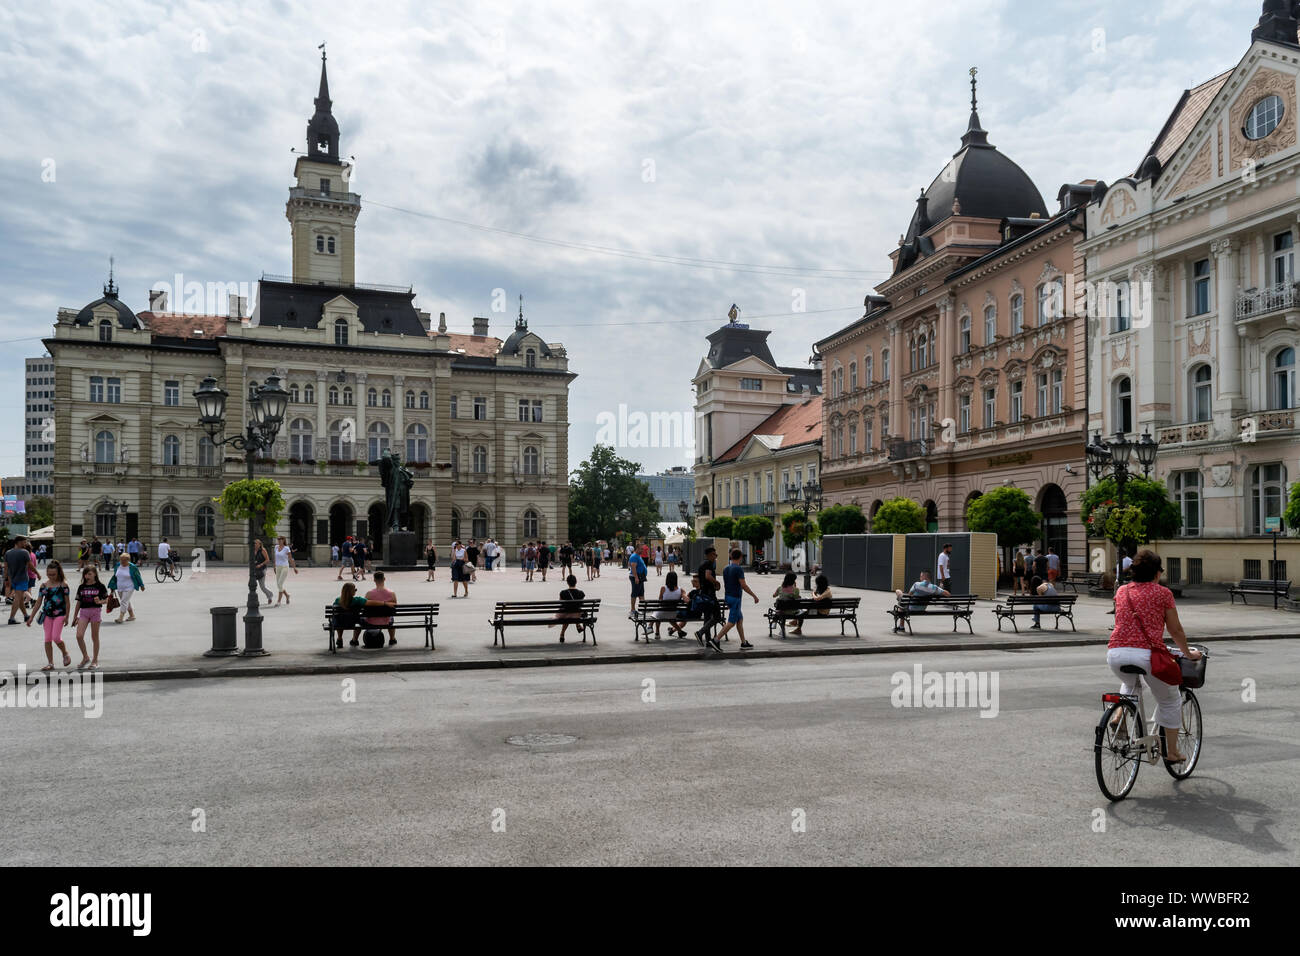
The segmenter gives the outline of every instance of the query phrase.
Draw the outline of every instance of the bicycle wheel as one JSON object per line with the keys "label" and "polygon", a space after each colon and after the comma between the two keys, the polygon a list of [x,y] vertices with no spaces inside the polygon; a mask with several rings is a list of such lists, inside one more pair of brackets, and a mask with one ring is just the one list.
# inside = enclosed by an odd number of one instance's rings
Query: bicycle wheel
{"label": "bicycle wheel", "polygon": [[170,561],[171,569],[171,575],[175,581],[179,583],[182,580],[183,568],[179,561]]}
{"label": "bicycle wheel", "polygon": [[[1100,789],[1110,801],[1119,801],[1126,797],[1134,786],[1141,764],[1141,751],[1133,742],[1142,732],[1142,723],[1135,704],[1129,700],[1112,704],[1105,712],[1096,729],[1095,752],[1095,770]],[[1124,715],[1116,727],[1112,722],[1120,712]]]}
{"label": "bicycle wheel", "polygon": [[[1202,740],[1202,719],[1198,700],[1190,689],[1182,688],[1182,703],[1181,726],[1178,736],[1178,747],[1188,759],[1178,764],[1164,763],[1166,770],[1176,779],[1185,779],[1191,775],[1199,758]],[[1165,749],[1165,740],[1162,733],[1161,743],[1163,755]]]}
{"label": "bicycle wheel", "polygon": [[167,571],[165,565],[160,562],[155,568],[154,575],[157,582],[161,583],[167,579]]}

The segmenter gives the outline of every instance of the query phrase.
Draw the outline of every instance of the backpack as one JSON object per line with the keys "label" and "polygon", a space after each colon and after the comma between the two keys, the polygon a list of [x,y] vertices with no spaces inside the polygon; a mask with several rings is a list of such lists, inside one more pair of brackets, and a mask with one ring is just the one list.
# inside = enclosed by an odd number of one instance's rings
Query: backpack
{"label": "backpack", "polygon": [[373,628],[368,628],[363,633],[363,646],[368,649],[378,649],[384,647],[384,634],[382,630]]}

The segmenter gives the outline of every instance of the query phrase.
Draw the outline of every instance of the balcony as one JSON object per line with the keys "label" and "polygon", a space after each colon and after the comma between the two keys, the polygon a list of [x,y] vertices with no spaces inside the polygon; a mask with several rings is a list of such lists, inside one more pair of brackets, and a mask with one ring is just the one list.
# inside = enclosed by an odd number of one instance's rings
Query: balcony
{"label": "balcony", "polygon": [[359,202],[359,194],[348,192],[323,192],[318,189],[310,189],[302,187],[290,187],[290,198],[301,198],[346,204],[354,204]]}
{"label": "balcony", "polygon": [[1177,444],[1208,440],[1210,436],[1211,422],[1189,422],[1157,429],[1156,438],[1160,444]]}
{"label": "balcony", "polygon": [[1258,439],[1265,439],[1279,437],[1297,432],[1297,419],[1300,409],[1293,408],[1255,411],[1240,415],[1234,416],[1234,436],[1246,441],[1246,435],[1252,434]]}
{"label": "balcony", "polygon": [[887,447],[889,461],[900,461],[927,457],[931,449],[931,441],[926,439],[916,440],[889,439]]}
{"label": "balcony", "polygon": [[739,505],[734,506],[730,509],[732,517],[738,517],[750,515],[754,515],[770,517],[775,515],[775,503],[774,502],[763,503]]}
{"label": "balcony", "polygon": [[196,466],[197,477],[204,478],[218,478],[222,476],[223,472],[223,465],[219,464],[201,464]]}
{"label": "balcony", "polygon": [[1300,311],[1300,292],[1297,283],[1284,283],[1259,289],[1255,288],[1240,291],[1236,298],[1235,317],[1238,322],[1257,319],[1280,312]]}

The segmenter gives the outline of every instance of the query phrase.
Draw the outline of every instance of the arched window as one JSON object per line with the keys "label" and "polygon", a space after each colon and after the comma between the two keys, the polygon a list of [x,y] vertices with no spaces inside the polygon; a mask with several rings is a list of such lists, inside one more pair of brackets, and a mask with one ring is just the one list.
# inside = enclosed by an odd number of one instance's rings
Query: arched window
{"label": "arched window", "polygon": [[107,430],[100,430],[95,437],[95,462],[100,463],[116,463],[116,442],[114,432]]}
{"label": "arched window", "polygon": [[178,466],[180,463],[180,455],[181,443],[179,437],[173,434],[166,436],[163,442],[163,457],[162,464],[165,466]]}
{"label": "arched window", "polygon": [[175,505],[166,505],[161,509],[160,518],[160,534],[164,537],[174,538],[180,536],[180,511]]}
{"label": "arched window", "polygon": [[316,251],[319,253],[324,253],[325,249],[324,240],[324,235],[317,234],[316,239]]}
{"label": "arched window", "polygon": [[99,323],[98,329],[99,337],[99,341],[104,342],[108,342],[112,341],[113,330],[111,321],[107,319],[102,319]]}
{"label": "arched window", "polygon": [[1197,422],[1209,422],[1212,418],[1212,372],[1209,364],[1200,364],[1194,369],[1191,376],[1191,384],[1189,406],[1191,413],[1191,420]]}
{"label": "arched window", "polygon": [[922,333],[918,339],[918,368],[924,368],[929,365],[928,338],[926,334]]}
{"label": "arched window", "polygon": [[849,387],[850,391],[856,391],[858,387],[858,367],[856,361],[849,363]]}
{"label": "arched window", "polygon": [[868,387],[872,385],[874,381],[874,367],[872,354],[868,353],[864,359],[863,377],[864,385]]}
{"label": "arched window", "polygon": [[1285,467],[1279,463],[1255,466],[1249,471],[1248,493],[1250,497],[1250,524],[1249,533],[1260,535],[1266,533],[1266,519],[1270,517],[1281,517],[1286,476]]}
{"label": "arched window", "polygon": [[539,472],[539,456],[538,449],[534,446],[525,446],[523,453],[523,473],[529,475],[537,475]]}
{"label": "arched window", "polygon": [[205,435],[199,438],[198,445],[198,465],[206,467],[212,467],[219,464],[217,457],[217,447],[211,438]]}
{"label": "arched window", "polygon": [[342,405],[351,406],[354,404],[354,397],[352,388],[349,386],[345,386],[342,391]]}
{"label": "arched window", "polygon": [[488,470],[488,454],[486,446],[481,445],[477,445],[473,447],[472,460],[472,469],[475,474],[486,474]]}
{"label": "arched window", "polygon": [[985,307],[984,314],[984,344],[989,345],[994,343],[997,334],[996,325],[996,307],[991,304]]}
{"label": "arched window", "polygon": [[419,395],[419,408],[423,410],[429,409],[429,393],[426,391],[421,391]]}
{"label": "arched window", "polygon": [[195,530],[196,538],[211,538],[215,536],[215,511],[213,507],[205,504],[198,507],[195,513]]}
{"label": "arched window", "polygon": [[472,529],[471,534],[473,538],[481,540],[487,537],[488,531],[488,517],[486,512],[481,509],[476,509],[472,516]]}
{"label": "arched window", "polygon": [[452,445],[450,452],[450,463],[453,476],[457,475],[459,471],[459,451],[457,445]]}
{"label": "arched window", "polygon": [[1276,409],[1288,409],[1296,406],[1295,395],[1295,348],[1287,346],[1277,351],[1270,362],[1271,375],[1270,386],[1270,407]]}
{"label": "arched window", "polygon": [[327,238],[327,250],[328,254],[335,254],[335,238],[331,236]]}
{"label": "arched window", "polygon": [[1011,297],[1010,303],[1011,333],[1013,336],[1021,333],[1024,328],[1024,297],[1020,294],[1016,294]]}
{"label": "arched window", "polygon": [[339,346],[347,346],[349,337],[347,320],[343,318],[337,318],[334,324],[334,332],[335,344]]}
{"label": "arched window", "polygon": [[461,534],[460,527],[460,515],[458,511],[453,508],[451,516],[451,536],[454,540],[458,540]]}
{"label": "arched window", "polygon": [[404,398],[404,407],[407,409],[414,409],[416,406],[415,393],[411,390],[406,390]]}
{"label": "arched window", "polygon": [[96,508],[95,519],[95,535],[112,538],[116,537],[117,517],[117,510],[112,504],[104,503]]}
{"label": "arched window", "polygon": [[392,407],[392,393],[390,389],[386,388],[381,391],[381,406],[387,408]]}
{"label": "arched window", "polygon": [[298,385],[295,383],[290,385],[289,390],[289,402],[296,404],[300,402],[300,390]]}
{"label": "arched window", "polygon": [[531,368],[536,368],[536,351],[532,348],[527,348],[525,352],[526,367]]}
{"label": "arched window", "polygon": [[338,388],[335,386],[330,386],[327,393],[327,405],[338,405],[340,394]]}
{"label": "arched window", "polygon": [[336,461],[351,461],[354,457],[353,446],[354,442],[353,431],[354,426],[349,421],[346,426],[343,421],[336,420],[329,425],[329,459]]}
{"label": "arched window", "polygon": [[390,449],[391,437],[391,430],[387,423],[381,421],[371,422],[367,429],[369,461],[374,461],[382,457],[383,453]]}
{"label": "arched window", "polygon": [[406,426],[406,458],[408,462],[428,462],[428,430],[426,426],[417,422]]}
{"label": "arched window", "polygon": [[959,321],[959,352],[963,354],[968,353],[971,348],[971,316],[967,314],[963,314]]}
{"label": "arched window", "polygon": [[1131,315],[1130,286],[1127,281],[1119,281],[1115,286],[1113,301],[1113,313],[1111,327],[1111,332],[1121,332],[1129,330],[1131,326]]}
{"label": "arched window", "polygon": [[370,387],[366,393],[366,403],[368,407],[376,407],[378,404],[378,392],[376,388]]}
{"label": "arched window", "polygon": [[1113,424],[1115,429],[1126,434],[1133,431],[1132,402],[1132,386],[1130,377],[1124,376],[1116,380],[1113,385]]}
{"label": "arched window", "polygon": [[307,404],[314,404],[316,400],[315,395],[314,386],[310,383],[304,384],[303,393],[303,401]]}
{"label": "arched window", "polygon": [[305,418],[299,418],[292,421],[289,431],[290,445],[290,457],[304,462],[313,460],[313,445],[312,426],[309,420]]}
{"label": "arched window", "polygon": [[530,509],[524,512],[523,519],[523,537],[526,539],[535,539],[541,536],[539,529],[540,524],[539,517],[536,511]]}

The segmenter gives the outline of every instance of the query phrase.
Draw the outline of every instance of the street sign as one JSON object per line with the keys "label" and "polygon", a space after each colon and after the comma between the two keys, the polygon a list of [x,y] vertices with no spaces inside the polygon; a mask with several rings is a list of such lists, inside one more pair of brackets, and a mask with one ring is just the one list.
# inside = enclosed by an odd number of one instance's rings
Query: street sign
{"label": "street sign", "polygon": [[1281,533],[1281,517],[1267,517],[1265,521],[1265,529],[1266,533]]}

